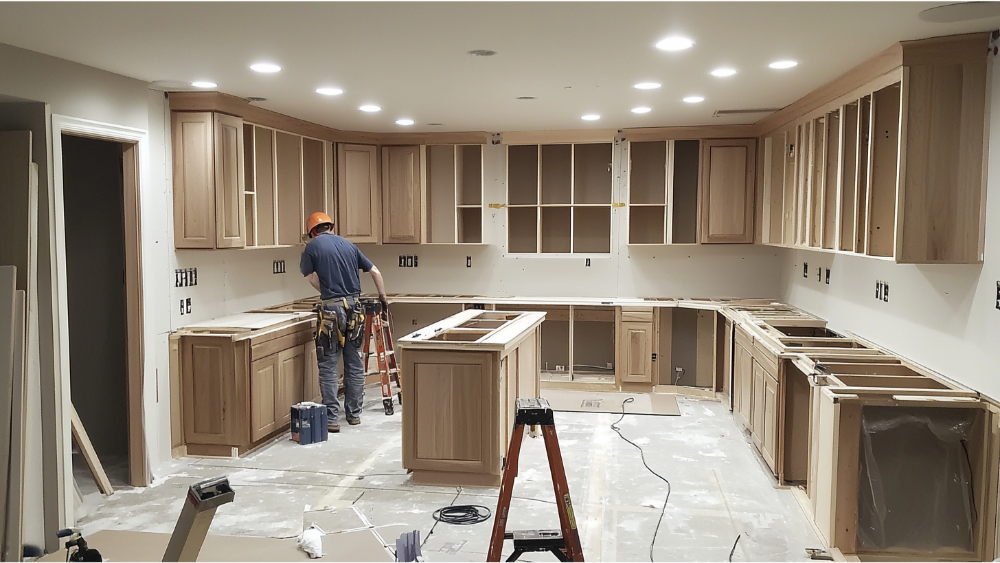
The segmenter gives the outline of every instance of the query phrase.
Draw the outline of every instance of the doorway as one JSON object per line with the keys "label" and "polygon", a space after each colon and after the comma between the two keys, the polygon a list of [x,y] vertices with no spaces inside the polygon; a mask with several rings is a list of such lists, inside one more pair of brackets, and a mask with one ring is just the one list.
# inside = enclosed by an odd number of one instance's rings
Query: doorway
{"label": "doorway", "polygon": [[[140,295],[138,272],[137,167],[135,143],[61,134],[62,186],[65,239],[66,288],[69,337],[70,399],[113,486],[146,485],[145,455],[142,440],[141,396],[142,356]],[[98,490],[78,446],[74,443],[72,466],[77,485],[84,494]]]}

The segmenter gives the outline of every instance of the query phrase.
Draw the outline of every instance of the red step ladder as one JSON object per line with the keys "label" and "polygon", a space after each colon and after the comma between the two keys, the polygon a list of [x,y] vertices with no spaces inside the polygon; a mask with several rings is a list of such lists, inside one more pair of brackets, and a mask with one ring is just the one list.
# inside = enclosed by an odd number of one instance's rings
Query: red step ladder
{"label": "red step ladder", "polygon": [[[361,302],[365,311],[365,319],[364,340],[362,354],[366,371],[365,376],[379,374],[384,411],[387,416],[394,414],[391,384],[395,383],[397,390],[397,401],[402,405],[399,371],[393,345],[393,341],[391,329],[391,315],[387,309],[383,310],[382,304],[378,299],[362,298]],[[377,357],[377,369],[368,371],[371,356]],[[375,342],[375,352],[370,351],[373,338]]]}
{"label": "red step ladder", "polygon": [[[499,562],[504,539],[513,539],[514,551],[507,561],[515,561],[522,553],[550,551],[561,561],[584,561],[582,549],[554,424],[553,412],[545,398],[516,399],[515,422],[504,469],[487,561]],[[505,532],[525,425],[530,426],[540,425],[546,449],[557,505],[561,530],[536,530]]]}

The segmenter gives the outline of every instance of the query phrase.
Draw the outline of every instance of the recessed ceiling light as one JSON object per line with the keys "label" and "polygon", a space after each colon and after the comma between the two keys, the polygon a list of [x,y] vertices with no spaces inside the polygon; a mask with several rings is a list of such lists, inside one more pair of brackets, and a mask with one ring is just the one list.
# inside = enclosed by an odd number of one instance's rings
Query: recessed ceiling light
{"label": "recessed ceiling light", "polygon": [[317,93],[328,96],[335,96],[343,94],[343,90],[339,88],[329,87],[323,87],[315,89]]}
{"label": "recessed ceiling light", "polygon": [[414,124],[414,120],[403,118],[405,119],[400,119],[395,122],[397,124],[403,126],[409,126]]}
{"label": "recessed ceiling light", "polygon": [[588,121],[595,121],[599,119],[600,119],[600,115],[596,114],[585,114],[587,115],[583,115],[581,119]]}
{"label": "recessed ceiling light", "polygon": [[478,49],[472,50],[466,53],[475,57],[490,57],[496,55],[497,53],[496,51],[485,49]]}
{"label": "recessed ceiling light", "polygon": [[645,107],[636,107],[631,110],[632,113],[641,114],[647,113],[651,111],[651,108]]}
{"label": "recessed ceiling light", "polygon": [[661,84],[653,82],[645,82],[639,83],[634,85],[634,88],[643,90],[656,89],[661,87]]}
{"label": "recessed ceiling light", "polygon": [[374,105],[370,104],[366,104],[359,107],[359,110],[366,112],[377,112],[381,110],[381,107]]}
{"label": "recessed ceiling light", "polygon": [[734,75],[738,72],[734,69],[730,68],[719,68],[712,71],[711,72],[712,75],[718,77],[726,77]]}
{"label": "recessed ceiling light", "polygon": [[776,61],[769,64],[769,67],[773,69],[786,69],[794,67],[798,64],[796,61],[788,60],[779,60],[781,61]]}
{"label": "recessed ceiling light", "polygon": [[197,81],[190,84],[197,88],[215,88],[218,86],[216,83],[208,81]]}
{"label": "recessed ceiling light", "polygon": [[255,63],[250,66],[251,70],[262,73],[275,73],[280,71],[281,67],[275,64],[269,63]]}
{"label": "recessed ceiling light", "polygon": [[687,49],[693,46],[694,42],[688,38],[677,36],[672,36],[661,40],[656,44],[656,48],[667,51],[678,51]]}
{"label": "recessed ceiling light", "polygon": [[704,97],[698,96],[689,96],[684,98],[683,97],[683,101],[687,103],[699,103],[703,101],[704,101]]}

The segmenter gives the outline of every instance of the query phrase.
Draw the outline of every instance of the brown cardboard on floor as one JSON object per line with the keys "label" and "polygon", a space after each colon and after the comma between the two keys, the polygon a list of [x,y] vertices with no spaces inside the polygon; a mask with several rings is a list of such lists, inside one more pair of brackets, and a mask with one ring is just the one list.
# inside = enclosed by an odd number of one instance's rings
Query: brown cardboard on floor
{"label": "brown cardboard on floor", "polygon": [[[298,548],[296,539],[285,539],[210,535],[206,539],[197,561],[233,562],[238,561],[312,561],[307,554]],[[160,562],[171,534],[129,531],[105,530],[86,537],[89,546],[99,551],[106,561]],[[370,530],[328,534],[323,537],[323,561],[370,561],[387,562],[393,560]],[[65,562],[65,550],[44,556],[38,561]]]}
{"label": "brown cardboard on floor", "polygon": [[543,389],[539,392],[543,398],[547,399],[552,409],[557,411],[606,413],[621,414],[624,400],[629,397],[634,398],[632,402],[624,404],[624,413],[631,414],[664,415],[677,416],[681,414],[677,405],[675,395],[671,394],[645,393],[627,393],[547,389]]}

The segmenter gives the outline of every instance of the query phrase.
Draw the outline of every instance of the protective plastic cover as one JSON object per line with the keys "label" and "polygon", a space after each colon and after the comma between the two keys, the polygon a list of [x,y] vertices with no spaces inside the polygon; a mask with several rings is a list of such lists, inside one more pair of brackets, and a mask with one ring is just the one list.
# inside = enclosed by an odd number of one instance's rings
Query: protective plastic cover
{"label": "protective plastic cover", "polygon": [[974,551],[974,532],[977,516],[972,481],[972,469],[969,449],[975,422],[981,411],[966,408],[864,407],[862,411],[858,498],[857,551],[879,551],[892,549],[925,550],[941,549]]}

